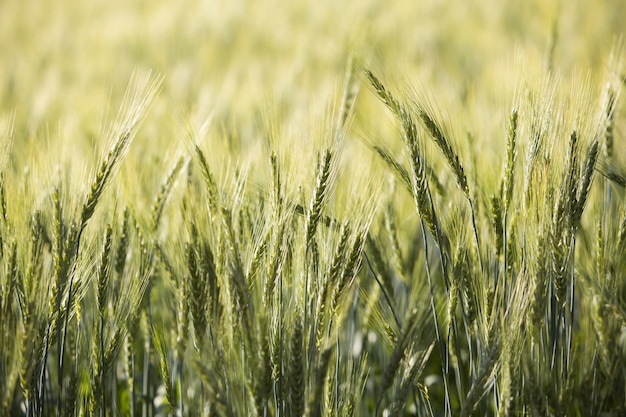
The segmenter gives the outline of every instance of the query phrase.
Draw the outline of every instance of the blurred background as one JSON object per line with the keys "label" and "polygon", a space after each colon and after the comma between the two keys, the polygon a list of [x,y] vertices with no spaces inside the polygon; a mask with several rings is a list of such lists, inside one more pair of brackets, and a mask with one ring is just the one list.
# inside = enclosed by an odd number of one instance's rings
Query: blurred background
{"label": "blurred background", "polygon": [[[454,114],[454,124],[470,132],[480,127],[482,132],[476,140],[490,140],[491,131],[499,139],[522,79],[542,79],[553,73],[564,83],[576,84],[588,77],[595,88],[603,76],[611,52],[619,42],[626,5],[622,0],[522,1],[468,0],[390,1],[374,0],[343,2],[332,0],[300,1],[191,0],[187,1],[143,0],[115,1],[93,0],[69,1],[3,0],[0,5],[0,116],[14,118],[15,142],[12,164],[18,173],[37,163],[32,158],[65,164],[75,171],[76,161],[91,160],[102,153],[102,130],[115,115],[132,73],[151,70],[166,77],[161,91],[133,148],[128,169],[141,176],[149,162],[158,162],[178,148],[182,120],[197,119],[199,124],[212,114],[213,126],[230,137],[227,146],[237,154],[259,142],[259,131],[268,113],[282,125],[300,127],[324,117],[329,102],[341,96],[347,59],[352,55],[385,74],[387,80],[406,79],[448,114]],[[372,112],[380,112],[379,102],[371,95],[361,94],[356,107],[357,137],[382,138],[389,128],[380,118],[372,119]],[[463,138],[466,132],[455,132]]]}
{"label": "blurred background", "polygon": [[400,1],[363,0],[349,3],[327,0],[288,2],[274,0],[252,1],[181,1],[145,0],[115,1],[93,0],[44,2],[32,0],[5,0],[0,3],[0,93],[2,111],[15,111],[18,127],[32,133],[45,123],[59,119],[89,125],[101,113],[103,105],[122,92],[133,70],[149,69],[166,75],[163,99],[170,106],[182,106],[189,110],[211,108],[221,119],[245,118],[270,98],[297,111],[297,104],[329,94],[343,75],[347,53],[352,52],[415,78],[437,94],[449,94],[449,100],[466,100],[478,89],[501,95],[501,88],[518,79],[520,59],[531,67],[542,64],[566,75],[573,71],[599,70],[623,28],[626,5],[622,0],[524,1],[452,0]]}

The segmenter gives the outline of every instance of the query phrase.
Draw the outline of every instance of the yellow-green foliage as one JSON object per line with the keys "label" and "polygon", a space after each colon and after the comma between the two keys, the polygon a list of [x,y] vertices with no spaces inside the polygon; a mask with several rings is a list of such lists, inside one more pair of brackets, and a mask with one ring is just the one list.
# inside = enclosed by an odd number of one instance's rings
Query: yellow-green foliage
{"label": "yellow-green foliage", "polygon": [[151,415],[227,416],[506,415],[626,415],[626,120],[622,90],[626,81],[626,62],[622,40],[626,5],[622,0],[574,1],[299,1],[191,0],[69,1],[4,0],[0,6],[0,416]]}

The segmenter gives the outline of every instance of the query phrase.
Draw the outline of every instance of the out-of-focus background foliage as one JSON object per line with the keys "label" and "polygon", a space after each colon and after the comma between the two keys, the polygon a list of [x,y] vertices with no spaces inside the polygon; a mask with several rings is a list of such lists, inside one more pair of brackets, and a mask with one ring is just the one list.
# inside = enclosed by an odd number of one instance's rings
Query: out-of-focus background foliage
{"label": "out-of-focus background foliage", "polygon": [[531,71],[538,65],[548,65],[567,75],[572,71],[600,71],[608,52],[621,33],[626,7],[620,0],[589,1],[496,1],[474,0],[463,2],[441,0],[392,2],[369,0],[342,2],[324,0],[295,2],[265,1],[64,1],[4,0],[0,6],[0,90],[3,109],[15,109],[18,127],[30,133],[59,118],[67,123],[94,124],[111,94],[120,94],[133,70],[148,68],[167,75],[161,100],[168,107],[182,105],[189,109],[212,109],[221,120],[244,119],[266,102],[269,96],[297,112],[301,104],[325,96],[343,74],[346,54],[353,51],[384,62],[389,67],[420,80],[428,89],[449,95],[450,101],[468,99],[476,88],[498,96],[501,88],[513,88],[522,69],[515,57],[520,55]]}
{"label": "out-of-focus background foliage", "polygon": [[[149,116],[160,122],[148,125],[140,134],[142,163],[160,157],[169,149],[179,115],[197,114],[201,119],[211,112],[217,125],[238,132],[238,138],[245,146],[256,139],[252,135],[259,125],[259,116],[270,102],[282,120],[299,125],[316,109],[322,112],[331,96],[340,91],[347,56],[354,52],[368,63],[381,64],[395,74],[418,82],[427,92],[435,92],[440,108],[472,106],[471,124],[490,123],[494,110],[509,106],[522,74],[542,73],[551,67],[565,79],[573,72],[592,72],[592,78],[601,76],[609,52],[621,35],[626,5],[619,0],[584,1],[397,1],[361,0],[355,2],[317,1],[56,1],[6,0],[0,4],[0,107],[3,114],[13,113],[18,136],[15,168],[21,170],[32,152],[41,151],[45,139],[57,138],[70,148],[72,159],[93,156],[93,143],[105,120],[106,105],[118,103],[133,71],[149,69],[166,76],[157,104]],[[59,140],[56,140],[46,157],[57,163],[68,156],[59,156]],[[357,108],[366,121],[371,108],[366,105]]]}

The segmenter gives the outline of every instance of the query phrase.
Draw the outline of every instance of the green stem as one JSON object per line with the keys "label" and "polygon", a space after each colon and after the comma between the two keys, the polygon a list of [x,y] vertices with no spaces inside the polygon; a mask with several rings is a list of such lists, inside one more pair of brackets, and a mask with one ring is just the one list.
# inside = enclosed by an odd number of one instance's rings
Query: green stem
{"label": "green stem", "polygon": [[[439,325],[435,302],[434,288],[430,271],[430,264],[428,256],[428,245],[425,225],[423,219],[420,219],[420,223],[423,239],[425,264],[429,288],[430,301],[438,344],[441,360],[443,383],[444,383],[445,409],[446,415],[452,415],[452,412],[449,393],[448,370],[448,355],[440,334]],[[442,255],[440,247],[440,254]],[[443,267],[443,260],[442,262],[442,269]]]}

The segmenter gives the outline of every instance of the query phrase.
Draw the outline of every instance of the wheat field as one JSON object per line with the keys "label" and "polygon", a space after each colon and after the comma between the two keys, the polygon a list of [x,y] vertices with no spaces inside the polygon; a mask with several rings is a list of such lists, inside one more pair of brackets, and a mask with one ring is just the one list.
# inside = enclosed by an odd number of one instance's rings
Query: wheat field
{"label": "wheat field", "polygon": [[624,21],[626,6],[621,0],[523,1],[468,0],[313,2],[194,0],[68,1],[4,0],[0,10],[0,416],[550,416],[626,416],[626,141]]}

